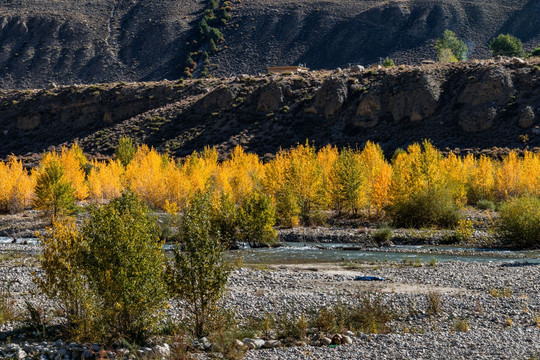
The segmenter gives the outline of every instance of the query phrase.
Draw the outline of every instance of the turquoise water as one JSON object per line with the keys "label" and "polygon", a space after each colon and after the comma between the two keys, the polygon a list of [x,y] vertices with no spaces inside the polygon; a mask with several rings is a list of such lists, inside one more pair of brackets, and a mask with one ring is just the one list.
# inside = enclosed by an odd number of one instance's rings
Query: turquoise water
{"label": "turquoise water", "polygon": [[[540,263],[540,253],[536,252],[483,249],[476,249],[459,247],[433,246],[394,246],[390,248],[386,248],[363,250],[346,250],[341,247],[354,247],[354,244],[319,244],[287,243],[284,247],[269,249],[243,249],[228,252],[228,256],[233,259],[241,259],[245,263],[307,263],[353,261],[362,261],[366,262],[377,261],[391,261],[395,262],[410,261],[428,262],[434,260],[438,262],[453,261],[478,262],[517,262]],[[448,251],[459,252],[458,254],[439,253]]]}
{"label": "turquoise water", "polygon": [[[249,248],[227,251],[226,256],[232,260],[240,259],[245,263],[314,263],[352,261],[361,261],[365,262],[382,261],[400,262],[409,261],[426,263],[434,260],[438,262],[453,261],[478,262],[493,262],[540,263],[540,251],[515,251],[492,249],[481,249],[453,246],[401,245],[385,248],[380,248],[353,250],[358,244],[329,244],[319,243],[315,244],[307,243],[285,243],[283,247],[273,248],[249,249]],[[19,244],[25,242],[32,244],[36,243],[36,238],[22,238],[16,240]],[[12,243],[12,237],[0,237],[0,243]],[[165,245],[166,250],[172,249],[172,245]]]}

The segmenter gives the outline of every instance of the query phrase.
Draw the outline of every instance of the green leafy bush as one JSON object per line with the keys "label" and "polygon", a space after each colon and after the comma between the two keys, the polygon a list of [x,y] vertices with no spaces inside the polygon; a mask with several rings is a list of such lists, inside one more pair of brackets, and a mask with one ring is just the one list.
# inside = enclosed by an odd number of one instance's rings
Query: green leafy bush
{"label": "green leafy bush", "polygon": [[83,243],[82,238],[73,218],[67,217],[53,220],[53,224],[45,233],[40,236],[40,243],[42,250],[40,260],[44,275],[35,277],[34,281],[45,295],[60,302],[67,322],[67,330],[71,338],[85,341],[98,337],[93,329],[95,328],[94,320],[95,307],[94,298],[88,288],[88,284],[82,264]]}
{"label": "green leafy bush", "polygon": [[[442,37],[436,41],[435,46],[439,60],[443,62],[450,62],[462,60],[466,60],[468,51],[467,47],[463,41],[458,39],[455,33],[449,30],[445,30]],[[446,50],[450,50],[450,55]]]}
{"label": "green leafy bush", "polygon": [[198,337],[209,335],[209,325],[218,312],[217,303],[223,294],[230,270],[229,264],[224,260],[223,255],[224,248],[219,239],[219,235],[212,231],[210,208],[210,202],[207,194],[198,192],[193,198],[181,219],[180,230],[180,243],[174,251],[174,262],[169,264],[168,269],[169,288],[173,295],[187,302],[187,309],[192,317],[192,327],[194,335]]}
{"label": "green leafy bush", "polygon": [[479,209],[482,210],[495,210],[495,206],[496,207],[493,201],[488,200],[484,199],[480,199],[482,200],[478,200],[475,206]]}
{"label": "green leafy bush", "polygon": [[239,226],[239,233],[242,241],[246,242],[255,247],[265,245],[271,245],[276,243],[277,233],[273,228],[275,221],[275,210],[271,200],[267,195],[256,193],[248,198],[242,205],[239,210],[238,220]]}
{"label": "green leafy bush", "polygon": [[384,303],[381,296],[379,295],[372,296],[369,292],[358,298],[358,304],[350,309],[347,314],[347,327],[352,330],[358,330],[367,333],[373,333],[378,334],[385,333],[389,333],[391,330],[388,324],[394,317],[394,314],[388,304]]}
{"label": "green leafy bush", "polygon": [[219,207],[212,209],[211,218],[211,222],[212,232],[218,237],[225,248],[230,248],[235,247],[239,236],[238,232],[239,212],[238,207],[228,194],[223,194],[219,202]]}
{"label": "green leafy bush", "polygon": [[74,209],[75,191],[71,183],[64,178],[64,169],[58,160],[52,159],[44,168],[38,176],[35,191],[34,207],[39,210],[43,211],[54,219],[59,216],[71,213]]}
{"label": "green leafy bush", "polygon": [[14,301],[12,297],[11,290],[11,281],[4,279],[0,279],[0,325],[2,325],[9,321],[12,321],[15,317],[15,312]]}
{"label": "green leafy bush", "polygon": [[102,341],[109,344],[120,339],[139,344],[143,343],[158,321],[165,306],[166,294],[166,285],[164,275],[164,255],[155,220],[148,215],[148,210],[137,196],[126,191],[121,197],[114,199],[106,206],[92,208],[82,230],[78,230],[73,220],[68,218],[55,221],[52,228],[40,239],[43,251],[41,264],[45,274],[35,279],[41,290],[50,297],[59,299],[63,305],[71,335],[90,341]]}
{"label": "green leafy bush", "polygon": [[121,137],[118,142],[118,146],[116,149],[115,154],[117,158],[122,164],[125,167],[130,163],[134,156],[136,152],[136,148],[131,138],[127,137]]}
{"label": "green leafy bush", "polygon": [[167,295],[164,274],[165,262],[162,248],[163,244],[159,239],[159,230],[154,219],[149,216],[147,208],[137,196],[126,191],[121,197],[114,199],[106,206],[93,208],[82,230],[82,264],[89,288],[95,295],[98,323],[106,340],[126,339],[131,342],[142,343],[157,323],[166,304]]}
{"label": "green leafy bush", "polygon": [[491,51],[493,56],[504,56],[513,57],[511,56],[520,57],[525,57],[526,55],[523,49],[523,45],[521,41],[517,38],[509,34],[501,34],[490,41],[489,47]]}
{"label": "green leafy bush", "polygon": [[391,67],[395,66],[395,64],[393,60],[387,57],[383,62],[383,64],[382,62],[383,67]]}
{"label": "green leafy bush", "polygon": [[383,244],[387,243],[390,239],[392,235],[392,230],[389,226],[384,226],[374,231],[372,235],[373,240],[378,244]]}
{"label": "green leafy bush", "polygon": [[290,314],[283,314],[277,318],[276,323],[277,333],[279,338],[290,338],[298,340],[302,340],[306,337],[308,328],[308,323],[307,319],[305,315],[299,315],[295,313]]}
{"label": "green leafy bush", "polygon": [[418,228],[428,226],[436,226],[450,228],[455,227],[462,216],[460,209],[451,193],[448,189],[441,187],[428,189],[412,195],[409,199],[395,203],[386,209],[393,220],[395,226],[404,227],[414,227]]}
{"label": "green leafy bush", "polygon": [[538,47],[532,50],[531,52],[531,56],[533,56],[540,57],[540,46],[538,46]]}
{"label": "green leafy bush", "polygon": [[520,247],[536,247],[540,246],[540,199],[536,197],[530,196],[511,199],[507,202],[502,204],[500,208],[499,228],[500,232],[507,244]]}

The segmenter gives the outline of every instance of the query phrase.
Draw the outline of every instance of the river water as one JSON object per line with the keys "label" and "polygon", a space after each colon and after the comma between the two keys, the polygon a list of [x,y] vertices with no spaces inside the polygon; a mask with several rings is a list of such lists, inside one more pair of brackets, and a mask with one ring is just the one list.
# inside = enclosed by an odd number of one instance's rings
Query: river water
{"label": "river water", "polygon": [[353,244],[322,244],[286,243],[283,247],[268,249],[243,249],[228,252],[231,258],[240,259],[245,263],[306,263],[352,261],[370,262],[375,261],[390,261],[395,262],[410,261],[415,262],[419,261],[423,263],[433,261],[441,262],[450,261],[481,262],[505,262],[540,263],[540,251],[518,251],[483,249],[477,249],[465,247],[445,246],[419,246],[397,245],[392,247],[355,250],[357,245]]}
{"label": "river water", "polygon": [[[305,243],[284,243],[282,247],[253,249],[245,248],[226,252],[226,257],[231,260],[240,260],[245,263],[268,263],[272,264],[289,263],[316,263],[350,261],[370,262],[381,261],[401,262],[405,261],[426,263],[432,261],[440,262],[451,261],[480,262],[533,263],[540,263],[540,251],[515,251],[495,249],[479,249],[467,247],[450,246],[410,245],[398,245],[390,247],[363,249],[359,250],[357,244]],[[36,244],[36,238],[17,239],[17,244]],[[0,243],[11,243],[14,239],[10,237],[0,237]],[[170,250],[173,245],[165,245],[165,250]]]}

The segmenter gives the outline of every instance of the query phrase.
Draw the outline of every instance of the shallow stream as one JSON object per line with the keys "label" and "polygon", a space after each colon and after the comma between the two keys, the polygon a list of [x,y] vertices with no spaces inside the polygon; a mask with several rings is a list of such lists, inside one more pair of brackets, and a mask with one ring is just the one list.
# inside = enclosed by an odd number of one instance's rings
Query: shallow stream
{"label": "shallow stream", "polygon": [[[452,246],[412,245],[398,245],[390,247],[374,248],[359,248],[358,244],[308,243],[289,242],[278,248],[264,248],[256,249],[246,248],[228,251],[226,255],[229,259],[234,260],[240,259],[243,263],[253,264],[262,263],[276,264],[299,263],[319,263],[349,261],[371,262],[378,261],[421,263],[453,261],[476,262],[490,262],[521,263],[527,263],[540,264],[540,251],[515,251],[500,249],[482,249],[466,247]],[[37,244],[36,238],[22,238],[17,240],[16,244]],[[0,237],[0,243],[12,243],[14,238],[8,237]],[[165,245],[165,250],[170,250],[173,245]]]}

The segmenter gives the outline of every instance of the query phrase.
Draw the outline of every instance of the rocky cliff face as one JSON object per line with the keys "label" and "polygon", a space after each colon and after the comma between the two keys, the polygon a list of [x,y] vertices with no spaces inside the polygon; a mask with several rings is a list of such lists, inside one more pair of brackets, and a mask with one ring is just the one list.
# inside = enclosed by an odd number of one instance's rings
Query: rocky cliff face
{"label": "rocky cliff face", "polygon": [[[231,0],[231,19],[222,30],[225,42],[218,44],[219,50],[209,57],[211,73],[218,76],[265,73],[267,66],[304,63],[312,69],[331,69],[356,64],[372,64],[387,56],[402,64],[419,64],[422,59],[434,59],[433,41],[446,29],[451,29],[466,41],[474,58],[488,58],[487,42],[499,33],[510,33],[522,39],[528,51],[540,43],[540,16],[540,3],[536,0],[492,1],[440,0],[382,1],[378,0],[331,0],[327,1],[299,0],[292,3],[282,0]],[[60,0],[52,1],[30,0],[10,0],[0,3],[0,88],[29,88],[44,87],[53,82],[61,85],[121,81],[148,81],[179,78],[183,73],[189,51],[206,51],[208,44],[194,44],[198,31],[197,27],[202,17],[206,1],[184,0]]]}
{"label": "rocky cliff face", "polygon": [[540,60],[503,59],[498,61],[479,61],[450,65],[403,66],[385,69],[350,69],[299,74],[269,75],[254,77],[245,76],[230,78],[148,83],[122,83],[86,86],[69,86],[46,90],[0,91],[1,133],[0,156],[5,157],[12,153],[30,158],[48,148],[77,141],[91,154],[111,155],[120,135],[127,135],[177,156],[184,156],[207,145],[216,146],[224,157],[237,144],[261,155],[271,154],[310,138],[317,145],[360,146],[367,140],[378,142],[389,155],[395,149],[423,139],[430,139],[440,148],[474,151],[495,147],[529,148],[540,147]]}

